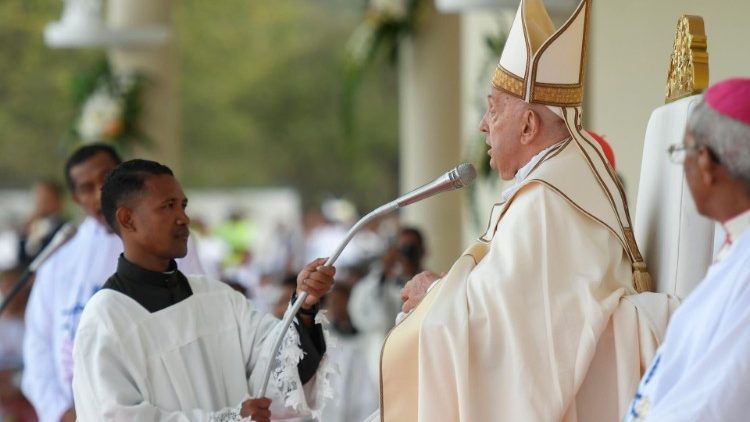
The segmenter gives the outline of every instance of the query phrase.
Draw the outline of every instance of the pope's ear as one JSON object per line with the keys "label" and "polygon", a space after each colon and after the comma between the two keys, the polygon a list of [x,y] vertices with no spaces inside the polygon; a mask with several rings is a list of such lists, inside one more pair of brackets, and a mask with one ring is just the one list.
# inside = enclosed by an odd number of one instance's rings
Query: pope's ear
{"label": "pope's ear", "polygon": [[523,124],[522,128],[520,141],[522,145],[527,145],[533,142],[537,135],[539,131],[540,127],[540,121],[541,117],[536,111],[532,109],[528,109],[523,113],[522,118]]}
{"label": "pope's ear", "polygon": [[135,230],[135,227],[133,223],[133,212],[130,208],[124,207],[120,207],[116,210],[115,217],[116,223],[118,224],[120,233],[127,232],[131,232]]}

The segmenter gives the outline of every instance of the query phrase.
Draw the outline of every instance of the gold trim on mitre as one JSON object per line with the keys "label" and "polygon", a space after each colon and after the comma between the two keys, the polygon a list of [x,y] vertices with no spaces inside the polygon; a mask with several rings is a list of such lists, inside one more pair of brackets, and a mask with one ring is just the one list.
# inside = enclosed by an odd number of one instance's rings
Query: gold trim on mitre
{"label": "gold trim on mitre", "polygon": [[668,71],[665,101],[667,103],[689,96],[701,93],[708,87],[709,77],[709,71],[707,45],[703,19],[699,16],[683,15],[678,21],[675,38]]}
{"label": "gold trim on mitre", "polygon": [[502,55],[492,77],[493,86],[528,102],[563,107],[579,107],[583,101],[585,63],[590,0],[581,0],[570,18],[556,31],[542,0],[522,0],[508,36]]}
{"label": "gold trim on mitre", "polygon": [[512,95],[522,99],[524,98],[525,84],[523,79],[515,75],[498,64],[495,70],[492,80],[492,84],[497,88],[507,92]]}
{"label": "gold trim on mitre", "polygon": [[583,100],[583,85],[550,85],[538,83],[533,86],[532,102],[537,103],[541,103],[549,105],[568,106],[573,106],[582,104]]}

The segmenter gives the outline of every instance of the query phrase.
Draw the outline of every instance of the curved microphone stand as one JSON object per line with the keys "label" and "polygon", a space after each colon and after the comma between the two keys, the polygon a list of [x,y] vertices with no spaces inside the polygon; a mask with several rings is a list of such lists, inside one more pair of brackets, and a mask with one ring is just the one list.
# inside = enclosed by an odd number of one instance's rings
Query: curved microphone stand
{"label": "curved microphone stand", "polygon": [[[278,354],[281,343],[294,317],[308,296],[308,292],[302,292],[287,311],[282,321],[282,326],[284,327],[275,340],[271,357],[266,367],[264,377],[264,381],[258,397],[265,397],[273,365],[273,362]],[[326,261],[325,266],[332,266],[344,249],[353,237],[361,228],[374,219],[380,216],[396,210],[399,206],[396,202],[391,202],[380,207],[372,211],[357,222],[348,232],[346,237],[340,244],[332,256]]]}
{"label": "curved microphone stand", "polygon": [[[349,231],[332,256],[326,261],[325,266],[332,266],[357,231],[374,219],[380,216],[391,212],[399,208],[422,200],[439,193],[464,187],[473,182],[477,172],[472,164],[463,163],[450,170],[433,181],[422,186],[372,211],[358,221]],[[309,294],[304,291],[296,300],[287,311],[282,321],[283,328],[274,342],[272,355],[265,369],[264,380],[258,397],[265,397],[272,370],[273,363],[278,354],[281,343],[293,319]]]}

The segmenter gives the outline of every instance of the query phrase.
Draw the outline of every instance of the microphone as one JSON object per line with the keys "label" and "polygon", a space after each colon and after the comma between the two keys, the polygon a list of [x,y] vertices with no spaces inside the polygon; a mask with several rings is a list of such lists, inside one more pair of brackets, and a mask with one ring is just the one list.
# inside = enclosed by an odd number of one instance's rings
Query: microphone
{"label": "microphone", "polygon": [[422,200],[442,192],[463,188],[473,182],[476,176],[476,171],[473,165],[468,163],[462,163],[442,175],[433,181],[422,186],[398,198],[394,201],[398,206],[398,208],[403,207]]}
{"label": "microphone", "polygon": [[5,298],[0,306],[0,315],[28,281],[40,266],[57,250],[71,238],[76,234],[76,227],[71,223],[65,223],[55,234],[51,240],[35,258],[28,267],[21,275],[16,283]]}
{"label": "microphone", "polygon": [[76,227],[71,223],[65,223],[55,234],[51,240],[47,245],[36,257],[29,266],[29,271],[33,273],[58,249],[75,235],[76,231]]}
{"label": "microphone", "polygon": [[[360,219],[348,232],[346,237],[342,240],[334,254],[326,260],[325,267],[333,264],[353,237],[357,231],[374,219],[397,209],[425,199],[439,193],[462,188],[472,183],[476,176],[476,171],[473,165],[468,163],[462,163],[430,182],[409,192],[390,202],[379,207]],[[273,360],[278,354],[281,342],[292,320],[308,295],[307,292],[303,292],[287,310],[282,321],[283,328],[278,335],[275,341],[271,358],[268,363],[264,377],[264,382],[259,393],[259,397],[264,397],[266,392],[271,373]]]}

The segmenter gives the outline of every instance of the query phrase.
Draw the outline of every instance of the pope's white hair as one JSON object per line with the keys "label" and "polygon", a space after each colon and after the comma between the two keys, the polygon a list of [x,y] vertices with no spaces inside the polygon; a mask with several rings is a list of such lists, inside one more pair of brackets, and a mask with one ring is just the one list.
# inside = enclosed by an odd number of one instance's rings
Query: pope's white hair
{"label": "pope's white hair", "polygon": [[716,156],[722,165],[724,165],[732,176],[743,182],[748,193],[750,193],[750,125],[725,116],[717,112],[702,100],[691,113],[687,123],[687,128],[698,144],[707,146]]}

